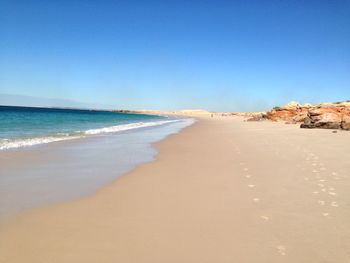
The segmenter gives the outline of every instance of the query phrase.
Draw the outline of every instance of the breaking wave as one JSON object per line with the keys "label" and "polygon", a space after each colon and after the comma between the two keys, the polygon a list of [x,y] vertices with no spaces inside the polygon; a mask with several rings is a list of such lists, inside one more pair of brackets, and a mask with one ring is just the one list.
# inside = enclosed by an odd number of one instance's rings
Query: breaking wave
{"label": "breaking wave", "polygon": [[78,131],[71,133],[58,133],[54,135],[50,136],[46,136],[30,138],[6,139],[0,139],[0,150],[12,149],[26,147],[60,141],[76,139],[95,135],[109,133],[114,133],[136,129],[143,128],[158,126],[180,121],[178,120],[168,120],[166,121],[140,122],[118,125],[107,127],[85,130],[87,131]]}

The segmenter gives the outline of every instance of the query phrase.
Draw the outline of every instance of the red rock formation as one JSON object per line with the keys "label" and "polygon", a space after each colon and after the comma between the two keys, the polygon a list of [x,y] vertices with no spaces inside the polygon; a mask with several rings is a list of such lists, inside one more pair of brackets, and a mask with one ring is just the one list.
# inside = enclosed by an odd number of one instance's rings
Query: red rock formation
{"label": "red rock formation", "polygon": [[252,113],[247,113],[246,112],[245,117],[248,117],[247,121],[259,121],[266,120],[267,118],[266,113],[264,112],[254,112]]}
{"label": "red rock formation", "polygon": [[302,123],[300,127],[303,128],[316,128],[337,129],[350,130],[350,103],[348,100],[347,102],[335,103],[328,103],[316,105],[307,104],[301,105],[295,102],[291,102],[286,105],[282,107],[276,107],[270,111],[266,113],[252,113],[247,117],[249,117],[248,121],[259,121],[263,120],[280,121],[284,121],[287,123]]}
{"label": "red rock formation", "polygon": [[318,128],[335,129],[339,129],[350,130],[350,105],[344,104],[329,104],[321,105],[311,109],[308,114],[308,115],[303,124],[301,124],[301,128]]}
{"label": "red rock formation", "polygon": [[282,107],[276,107],[267,113],[267,119],[274,121],[284,121],[288,123],[294,123],[303,122],[307,116],[310,106],[311,105],[301,105],[295,102],[291,102],[286,105]]}
{"label": "red rock formation", "polygon": [[341,128],[345,130],[350,130],[350,112],[344,114],[342,119]]}

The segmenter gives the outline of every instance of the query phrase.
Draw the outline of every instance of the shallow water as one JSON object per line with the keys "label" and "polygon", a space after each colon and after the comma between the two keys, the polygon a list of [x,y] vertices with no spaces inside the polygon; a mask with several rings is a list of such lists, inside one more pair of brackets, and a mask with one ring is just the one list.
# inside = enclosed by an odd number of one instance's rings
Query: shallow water
{"label": "shallow water", "polygon": [[160,140],[171,134],[179,132],[183,128],[192,124],[193,119],[183,119],[179,121],[163,125],[97,136],[18,149],[0,152],[0,217],[10,216],[24,210],[83,197],[93,193],[119,176],[131,170],[136,166],[154,159],[157,151],[150,145]]}
{"label": "shallow water", "polygon": [[0,106],[0,150],[4,150],[54,142],[92,136],[105,133],[110,133],[146,127],[157,126],[176,121],[175,119],[163,116],[139,114],[120,113],[108,111],[102,111],[67,109],[43,108],[4,106]]}

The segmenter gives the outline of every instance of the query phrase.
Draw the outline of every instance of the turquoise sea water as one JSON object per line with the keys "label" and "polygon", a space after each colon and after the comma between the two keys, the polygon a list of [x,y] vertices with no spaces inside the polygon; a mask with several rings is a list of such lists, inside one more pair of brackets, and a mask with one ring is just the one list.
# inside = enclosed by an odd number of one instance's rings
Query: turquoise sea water
{"label": "turquoise sea water", "polygon": [[145,127],[157,126],[176,121],[176,120],[162,116],[135,114],[119,113],[108,111],[77,110],[69,109],[40,108],[7,106],[0,106],[0,150],[23,147],[51,142],[84,137],[106,133],[111,133],[140,128]]}
{"label": "turquoise sea water", "polygon": [[[28,209],[80,198],[87,196],[139,165],[153,160],[158,152],[151,145],[193,124],[195,120],[188,118],[181,118],[133,114],[117,113],[101,111],[14,107],[0,106],[0,221],[5,217],[14,215]],[[67,140],[61,143],[52,142]]]}
{"label": "turquoise sea water", "polygon": [[142,163],[153,161],[158,151],[151,145],[171,135],[194,123],[193,119],[179,119],[179,120],[162,125],[131,129],[124,132],[115,132],[93,135],[80,139],[74,139],[60,143],[50,143],[37,146],[20,148],[13,150],[0,150],[0,221],[5,217],[11,216],[28,209],[85,197],[91,194]]}

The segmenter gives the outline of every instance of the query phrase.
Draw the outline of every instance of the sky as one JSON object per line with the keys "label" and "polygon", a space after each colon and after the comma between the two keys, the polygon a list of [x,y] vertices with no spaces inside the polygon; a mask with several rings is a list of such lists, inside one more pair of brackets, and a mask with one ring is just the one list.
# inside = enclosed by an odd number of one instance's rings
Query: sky
{"label": "sky", "polygon": [[333,102],[350,99],[350,0],[315,1],[311,0],[222,1],[218,0],[208,1],[179,0],[173,1],[146,1],[69,0],[34,1],[0,0],[0,103],[2,94],[28,96],[35,97],[74,101],[88,105],[101,105],[121,109],[179,109],[198,108],[216,111],[254,111],[263,110],[292,101],[303,103]]}

